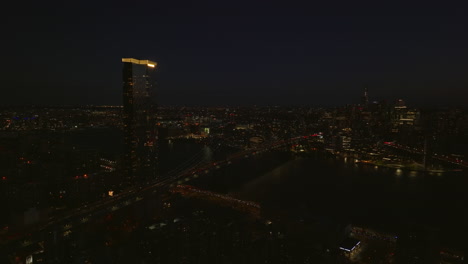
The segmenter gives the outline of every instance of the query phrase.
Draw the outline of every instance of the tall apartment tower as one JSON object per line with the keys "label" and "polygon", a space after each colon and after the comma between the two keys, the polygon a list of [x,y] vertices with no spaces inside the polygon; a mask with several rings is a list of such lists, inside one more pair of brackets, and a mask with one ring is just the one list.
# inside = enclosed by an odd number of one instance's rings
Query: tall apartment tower
{"label": "tall apartment tower", "polygon": [[366,107],[367,107],[369,102],[368,93],[368,89],[366,86],[364,89],[364,92],[361,98],[361,106]]}
{"label": "tall apartment tower", "polygon": [[154,90],[154,86],[151,80],[150,76],[158,63],[148,60],[140,60],[132,58],[122,58],[123,66],[123,70],[122,74],[123,80],[123,112],[124,134],[124,153],[123,168],[124,176],[128,185],[141,184],[156,177],[157,154],[156,147],[157,138],[156,113],[156,106]]}

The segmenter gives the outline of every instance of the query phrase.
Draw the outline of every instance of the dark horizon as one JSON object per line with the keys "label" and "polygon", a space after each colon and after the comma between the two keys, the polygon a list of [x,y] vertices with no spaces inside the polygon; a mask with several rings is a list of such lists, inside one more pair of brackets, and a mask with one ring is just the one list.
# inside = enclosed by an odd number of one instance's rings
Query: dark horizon
{"label": "dark horizon", "polygon": [[468,37],[465,5],[449,6],[407,4],[387,6],[369,5],[283,4],[272,3],[204,4],[147,3],[133,6],[117,3],[109,6],[102,3],[86,4],[81,3],[72,7],[41,3],[19,8],[7,15],[8,24],[5,56],[8,63],[2,73],[4,95],[0,101],[0,105],[50,104],[55,105],[74,104],[121,105],[121,86],[122,56],[158,61],[158,103],[162,105],[313,105],[334,106],[357,103],[364,87],[369,87],[370,100],[394,100],[401,97],[411,106],[463,106],[468,96],[468,81],[466,77],[468,56]]}
{"label": "dark horizon", "polygon": [[[186,107],[215,108],[238,108],[261,107],[270,107],[293,108],[307,108],[318,109],[322,108],[326,109],[339,108],[347,106],[358,106],[359,104],[358,100],[353,100],[356,101],[352,103],[334,104],[280,104],[282,103],[274,104],[246,104],[248,103],[240,104],[199,104],[158,104],[158,107],[169,107],[182,108]],[[123,104],[60,104],[4,104],[0,105],[0,109],[17,108],[101,108],[110,107],[123,108]],[[400,98],[395,97],[394,100],[383,100],[381,101],[375,100],[369,104],[376,103],[382,103],[383,101],[389,106],[393,106],[399,98],[405,101],[405,105],[410,108],[415,108],[423,110],[452,109],[458,109],[467,110],[468,106],[465,104],[437,105],[433,104],[416,104],[407,101],[403,98]]]}

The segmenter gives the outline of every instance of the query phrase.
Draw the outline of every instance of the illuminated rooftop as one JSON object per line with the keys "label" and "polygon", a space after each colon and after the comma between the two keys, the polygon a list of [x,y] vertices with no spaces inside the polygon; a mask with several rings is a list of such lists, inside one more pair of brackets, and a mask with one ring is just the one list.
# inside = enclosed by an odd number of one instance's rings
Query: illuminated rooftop
{"label": "illuminated rooftop", "polygon": [[146,65],[150,67],[156,67],[157,63],[153,61],[147,60],[140,60],[132,58],[122,58],[122,62],[129,62],[135,64]]}

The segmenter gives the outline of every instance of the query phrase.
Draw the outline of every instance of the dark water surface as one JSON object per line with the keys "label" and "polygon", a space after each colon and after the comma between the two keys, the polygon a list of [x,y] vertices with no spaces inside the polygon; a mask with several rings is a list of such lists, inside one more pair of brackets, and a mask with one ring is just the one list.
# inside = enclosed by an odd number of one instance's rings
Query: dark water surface
{"label": "dark water surface", "polygon": [[97,150],[102,153],[116,155],[122,154],[123,148],[123,133],[120,129],[114,128],[93,128],[91,129],[86,129],[67,132],[63,133],[64,143],[71,146],[78,146],[84,148],[92,148]]}
{"label": "dark water surface", "polygon": [[[297,218],[312,217],[331,219],[336,222],[362,224],[397,233],[403,231],[416,229],[431,230],[442,240],[463,242],[468,234],[468,171],[432,174],[355,164],[351,159],[336,158],[317,152],[305,157],[294,157],[289,154],[268,154],[262,157],[250,158],[233,164],[229,167],[196,182],[188,182],[213,191],[227,193],[242,199],[259,202],[266,211],[285,213]],[[166,171],[193,160],[214,161],[224,158],[236,150],[219,148],[190,141],[171,141],[161,145],[160,166]],[[121,153],[122,135],[120,131],[113,129],[93,129],[71,134],[67,140],[74,144],[95,147],[106,153]]]}
{"label": "dark water surface", "polygon": [[318,217],[329,217],[339,222],[361,224],[393,232],[417,229],[429,230],[439,235],[442,240],[464,240],[464,236],[468,233],[468,175],[467,171],[446,173],[430,174],[421,172],[407,171],[364,165],[358,165],[349,160],[316,153],[312,156],[295,158],[275,167],[270,171],[248,181],[239,188],[230,190],[232,194],[242,199],[257,201],[270,210],[286,211],[299,217],[306,215],[312,215]]}

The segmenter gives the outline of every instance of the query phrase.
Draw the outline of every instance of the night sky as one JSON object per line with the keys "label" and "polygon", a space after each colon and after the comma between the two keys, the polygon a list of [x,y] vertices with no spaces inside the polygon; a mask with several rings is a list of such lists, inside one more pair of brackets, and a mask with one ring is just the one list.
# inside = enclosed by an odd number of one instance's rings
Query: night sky
{"label": "night sky", "polygon": [[3,51],[1,105],[22,104],[121,104],[121,57],[131,57],[154,60],[159,63],[158,102],[163,105],[249,105],[296,104],[318,106],[328,106],[357,103],[364,86],[368,86],[371,100],[403,98],[409,105],[465,105],[468,101],[468,4],[452,6],[440,0],[436,6],[426,2],[396,5],[392,2],[376,1],[359,5],[352,1],[321,4],[287,1],[233,1],[189,2],[159,1],[115,1],[105,3],[101,1],[64,1],[60,4],[37,1],[31,4],[20,1],[4,10]]}

